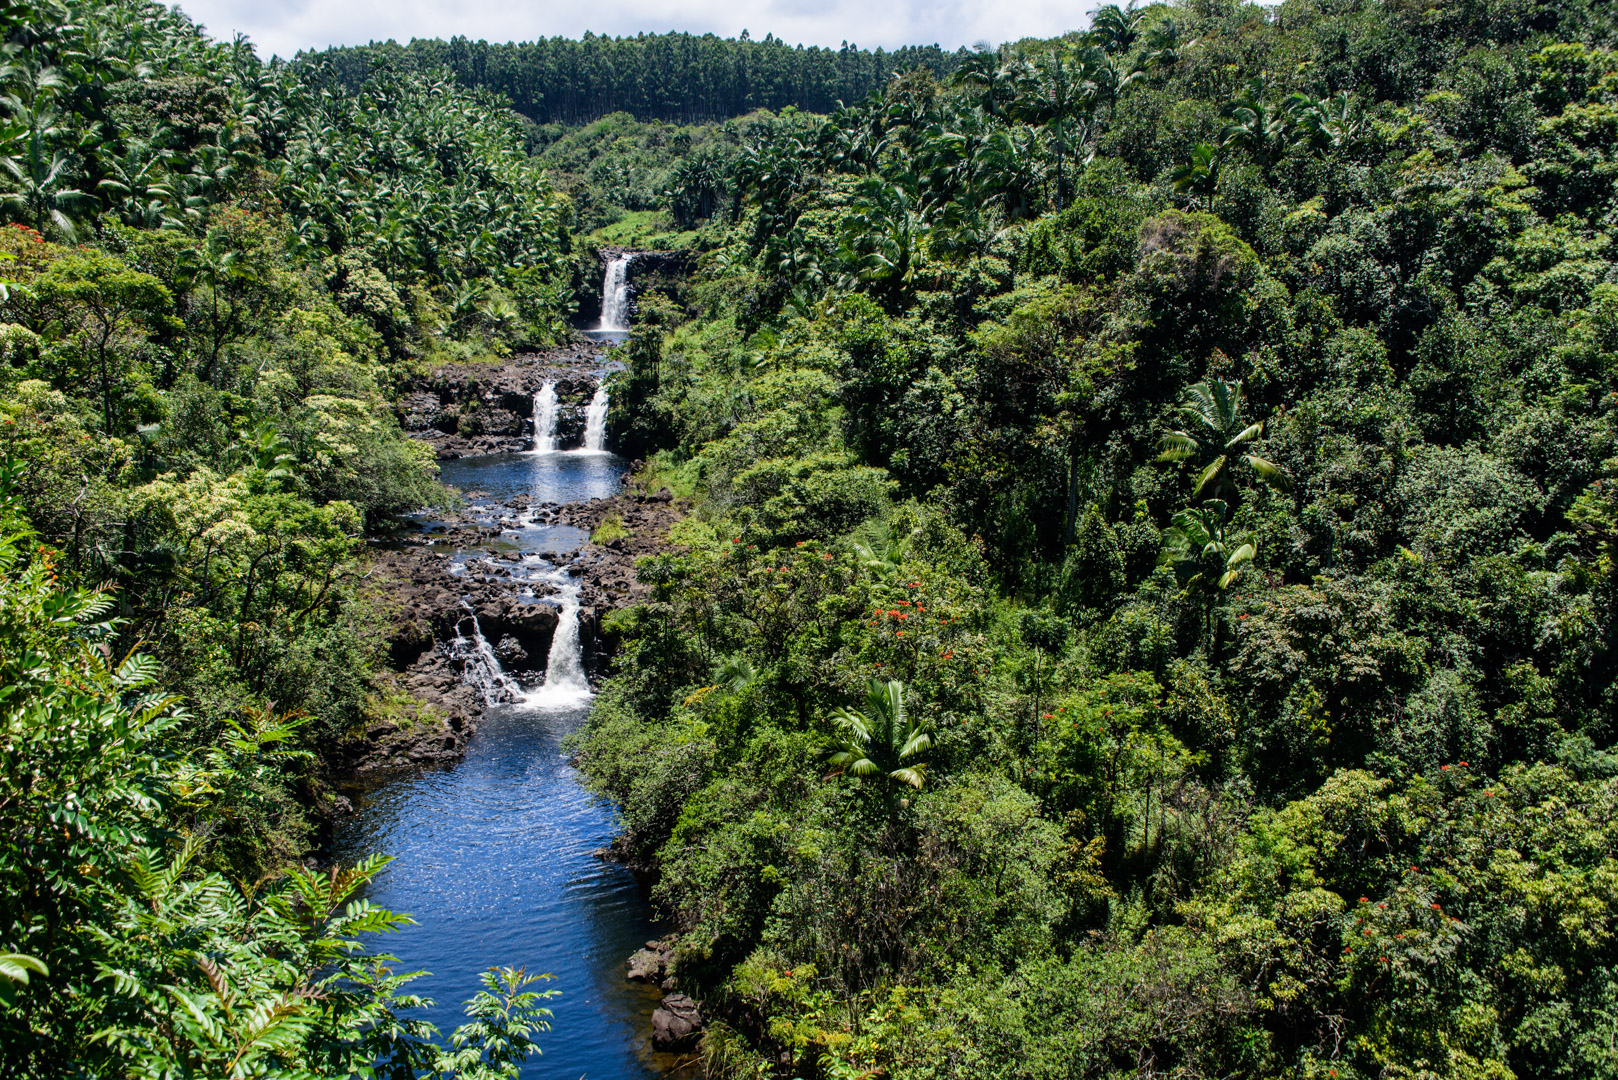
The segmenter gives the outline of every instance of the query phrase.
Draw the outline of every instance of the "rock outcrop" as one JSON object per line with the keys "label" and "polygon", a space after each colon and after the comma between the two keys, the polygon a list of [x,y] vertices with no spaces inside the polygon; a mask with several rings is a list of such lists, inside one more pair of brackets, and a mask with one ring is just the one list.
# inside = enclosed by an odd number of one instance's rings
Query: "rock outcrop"
{"label": "rock outcrop", "polygon": [[675,985],[672,970],[672,963],[675,939],[672,935],[665,938],[646,942],[645,947],[633,954],[626,962],[626,980],[633,982],[644,982],[659,987],[666,992],[673,990]]}
{"label": "rock outcrop", "polygon": [[[357,779],[400,769],[445,764],[460,758],[486,704],[479,690],[465,682],[463,665],[451,643],[473,636],[473,617],[506,671],[518,675],[543,669],[558,620],[558,610],[539,596],[522,596],[496,559],[468,559],[461,574],[453,573],[447,553],[410,549],[377,554],[371,567],[372,597],[391,627],[388,648],[392,671],[371,695],[366,729],[351,748],[349,771]],[[486,530],[474,528],[457,533],[458,540],[489,539]]]}
{"label": "rock outcrop", "polygon": [[699,1040],[704,1023],[698,1003],[683,993],[673,993],[665,996],[652,1016],[653,1030],[652,1043],[655,1050],[666,1052],[686,1050],[693,1048]]}
{"label": "rock outcrop", "polygon": [[598,363],[593,345],[518,356],[502,364],[476,363],[444,365],[406,385],[395,406],[402,428],[412,436],[431,443],[440,459],[529,450],[533,442],[533,398],[547,380],[556,384],[559,407],[557,418],[558,447],[568,449],[582,443],[586,408],[598,384],[591,371]]}

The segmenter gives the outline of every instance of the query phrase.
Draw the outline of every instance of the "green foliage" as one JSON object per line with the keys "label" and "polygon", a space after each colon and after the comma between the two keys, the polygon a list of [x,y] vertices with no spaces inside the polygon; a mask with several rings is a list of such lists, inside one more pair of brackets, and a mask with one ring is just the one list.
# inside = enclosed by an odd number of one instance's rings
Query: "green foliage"
{"label": "green foliage", "polygon": [[23,526],[13,489],[19,466],[8,461],[0,483],[0,660],[5,689],[0,698],[0,934],[27,951],[0,956],[0,1022],[10,1067],[32,1076],[71,1075],[83,1067],[118,1075],[346,1075],[375,1066],[392,1075],[514,1076],[547,1015],[520,973],[506,973],[468,1007],[472,1022],[453,1033],[450,1051],[431,1044],[432,1027],[405,1014],[421,1000],[398,991],[413,977],[390,974],[391,957],[367,952],[360,935],[389,931],[409,920],[356,897],[387,860],[379,855],[327,872],[297,867],[254,889],[196,865],[211,833],[229,830],[267,773],[299,752],[287,749],[299,722],[267,714],[227,722],[230,733],[200,757],[177,752],[196,719],[154,686],[160,665],[140,653],[109,660],[116,623],[103,593],[59,584],[57,555]]}
{"label": "green foliage", "polygon": [[[681,324],[643,345],[661,470],[688,469],[706,541],[643,570],[658,596],[623,623],[623,651],[580,761],[591,784],[623,805],[627,845],[660,872],[656,895],[680,927],[678,976],[723,1012],[705,1051],[722,1075],[1446,1077],[1604,1074],[1613,950],[1606,827],[1618,666],[1612,612],[1618,349],[1612,290],[1613,25],[1589,6],[1410,8],[1103,7],[1088,34],[964,53],[949,79],[914,71],[853,106],[729,125],[691,184],[716,196]],[[925,760],[925,786],[892,780],[911,760]]]}
{"label": "green foliage", "polygon": [[838,748],[826,759],[838,772],[860,777],[881,775],[912,788],[921,789],[926,779],[926,763],[915,759],[932,747],[932,738],[925,728],[907,720],[903,703],[903,685],[894,679],[884,683],[872,679],[867,687],[865,711],[839,707],[830,717],[840,730]]}
{"label": "green foliage", "polygon": [[[394,514],[439,499],[425,447],[399,433],[389,399],[422,362],[552,343],[596,255],[572,233],[686,247],[694,278],[644,293],[613,391],[616,443],[697,506],[673,550],[641,561],[644,603],[605,617],[615,668],[576,747],[586,782],[621,808],[620,852],[658,875],[654,895],[679,927],[678,978],[719,1016],[704,1053],[726,1075],[1487,1077],[1604,1075],[1611,1067],[1612,897],[1618,367],[1614,20],[1596,4],[1102,7],[1085,34],[967,51],[837,52],[675,35],[502,46],[458,40],[376,45],[267,65],[155,5],[5,9],[8,62],[0,73],[1,447],[23,462],[5,535],[40,534],[8,545],[0,654],[10,728],[0,936],[7,958],[3,1036],[33,1063],[83,1058],[92,1071],[345,1073],[392,1061],[400,1072],[508,1075],[546,1019],[521,973],[493,974],[449,1050],[419,1042],[403,977],[350,946],[396,917],[350,905],[368,871],[274,874],[304,853],[308,792],[375,690],[376,633],[353,585],[363,537]],[[114,661],[143,640],[159,661]]]}

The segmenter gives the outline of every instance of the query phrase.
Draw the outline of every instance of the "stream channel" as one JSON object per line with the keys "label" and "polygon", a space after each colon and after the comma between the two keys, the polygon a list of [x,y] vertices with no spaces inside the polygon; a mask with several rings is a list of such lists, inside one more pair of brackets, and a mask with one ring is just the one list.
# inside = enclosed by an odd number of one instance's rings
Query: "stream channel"
{"label": "stream channel", "polygon": [[[512,533],[531,579],[561,585],[561,618],[543,684],[521,685],[503,674],[490,651],[486,678],[506,683],[484,688],[491,701],[463,759],[451,767],[397,778],[366,793],[335,836],[335,855],[344,862],[375,851],[395,857],[366,892],[376,905],[413,915],[415,924],[373,945],[400,957],[395,971],[430,971],[408,988],[436,1001],[426,1015],[446,1037],[464,1018],[461,1005],[479,990],[478,973],[496,965],[552,974],[554,1030],[538,1038],[542,1053],[525,1064],[523,1078],[635,1080],[665,1075],[677,1060],[651,1051],[651,1014],[662,995],[653,987],[624,980],[625,959],[662,932],[642,888],[626,868],[595,856],[614,836],[613,809],[582,790],[561,743],[589,714],[591,693],[583,672],[577,629],[577,589],[556,566],[586,539],[580,529],[531,525]],[[583,501],[620,491],[624,462],[605,450],[546,450],[442,462],[442,481],[497,502],[523,492],[538,503]],[[479,636],[465,647],[488,649]]]}

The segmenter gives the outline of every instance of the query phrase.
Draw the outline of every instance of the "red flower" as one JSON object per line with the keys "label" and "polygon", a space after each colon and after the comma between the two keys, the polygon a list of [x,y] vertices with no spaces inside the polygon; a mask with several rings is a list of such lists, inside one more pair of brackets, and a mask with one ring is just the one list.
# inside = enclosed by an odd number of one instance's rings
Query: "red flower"
{"label": "red flower", "polygon": [[1043,713],[1041,718],[1046,720],[1055,719],[1054,714],[1050,713]]}
{"label": "red flower", "polygon": [[1490,790],[1483,791],[1484,797],[1493,797],[1494,793]]}
{"label": "red flower", "polygon": [[1441,910],[1441,906],[1438,902],[1431,903],[1431,908],[1436,911]]}
{"label": "red flower", "polygon": [[1461,768],[1469,767],[1467,762],[1463,760],[1457,763]]}
{"label": "red flower", "polygon": [[1441,771],[1449,771],[1450,766],[1446,764],[1440,766]]}
{"label": "red flower", "polygon": [[905,632],[901,630],[897,632],[896,636],[900,636],[901,637],[905,635]]}
{"label": "red flower", "polygon": [[1363,896],[1359,898],[1359,903],[1365,903],[1369,902],[1367,897]]}

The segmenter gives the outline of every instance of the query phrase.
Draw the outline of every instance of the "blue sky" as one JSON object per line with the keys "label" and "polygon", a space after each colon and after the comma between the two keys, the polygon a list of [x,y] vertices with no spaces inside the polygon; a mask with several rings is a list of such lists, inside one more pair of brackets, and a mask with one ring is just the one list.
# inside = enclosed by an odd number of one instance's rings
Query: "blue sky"
{"label": "blue sky", "polygon": [[867,48],[937,43],[951,49],[985,40],[995,43],[1031,36],[1051,36],[1085,25],[1095,0],[1062,3],[1049,0],[694,0],[618,0],[607,4],[480,0],[186,0],[178,6],[220,39],[239,31],[250,35],[261,55],[291,56],[297,49],[393,38],[466,36],[494,41],[527,40],[543,36],[580,37],[586,30],[613,35],[674,30],[734,36],[746,28],[756,40],[771,32],[793,44],[836,46],[846,40]]}

